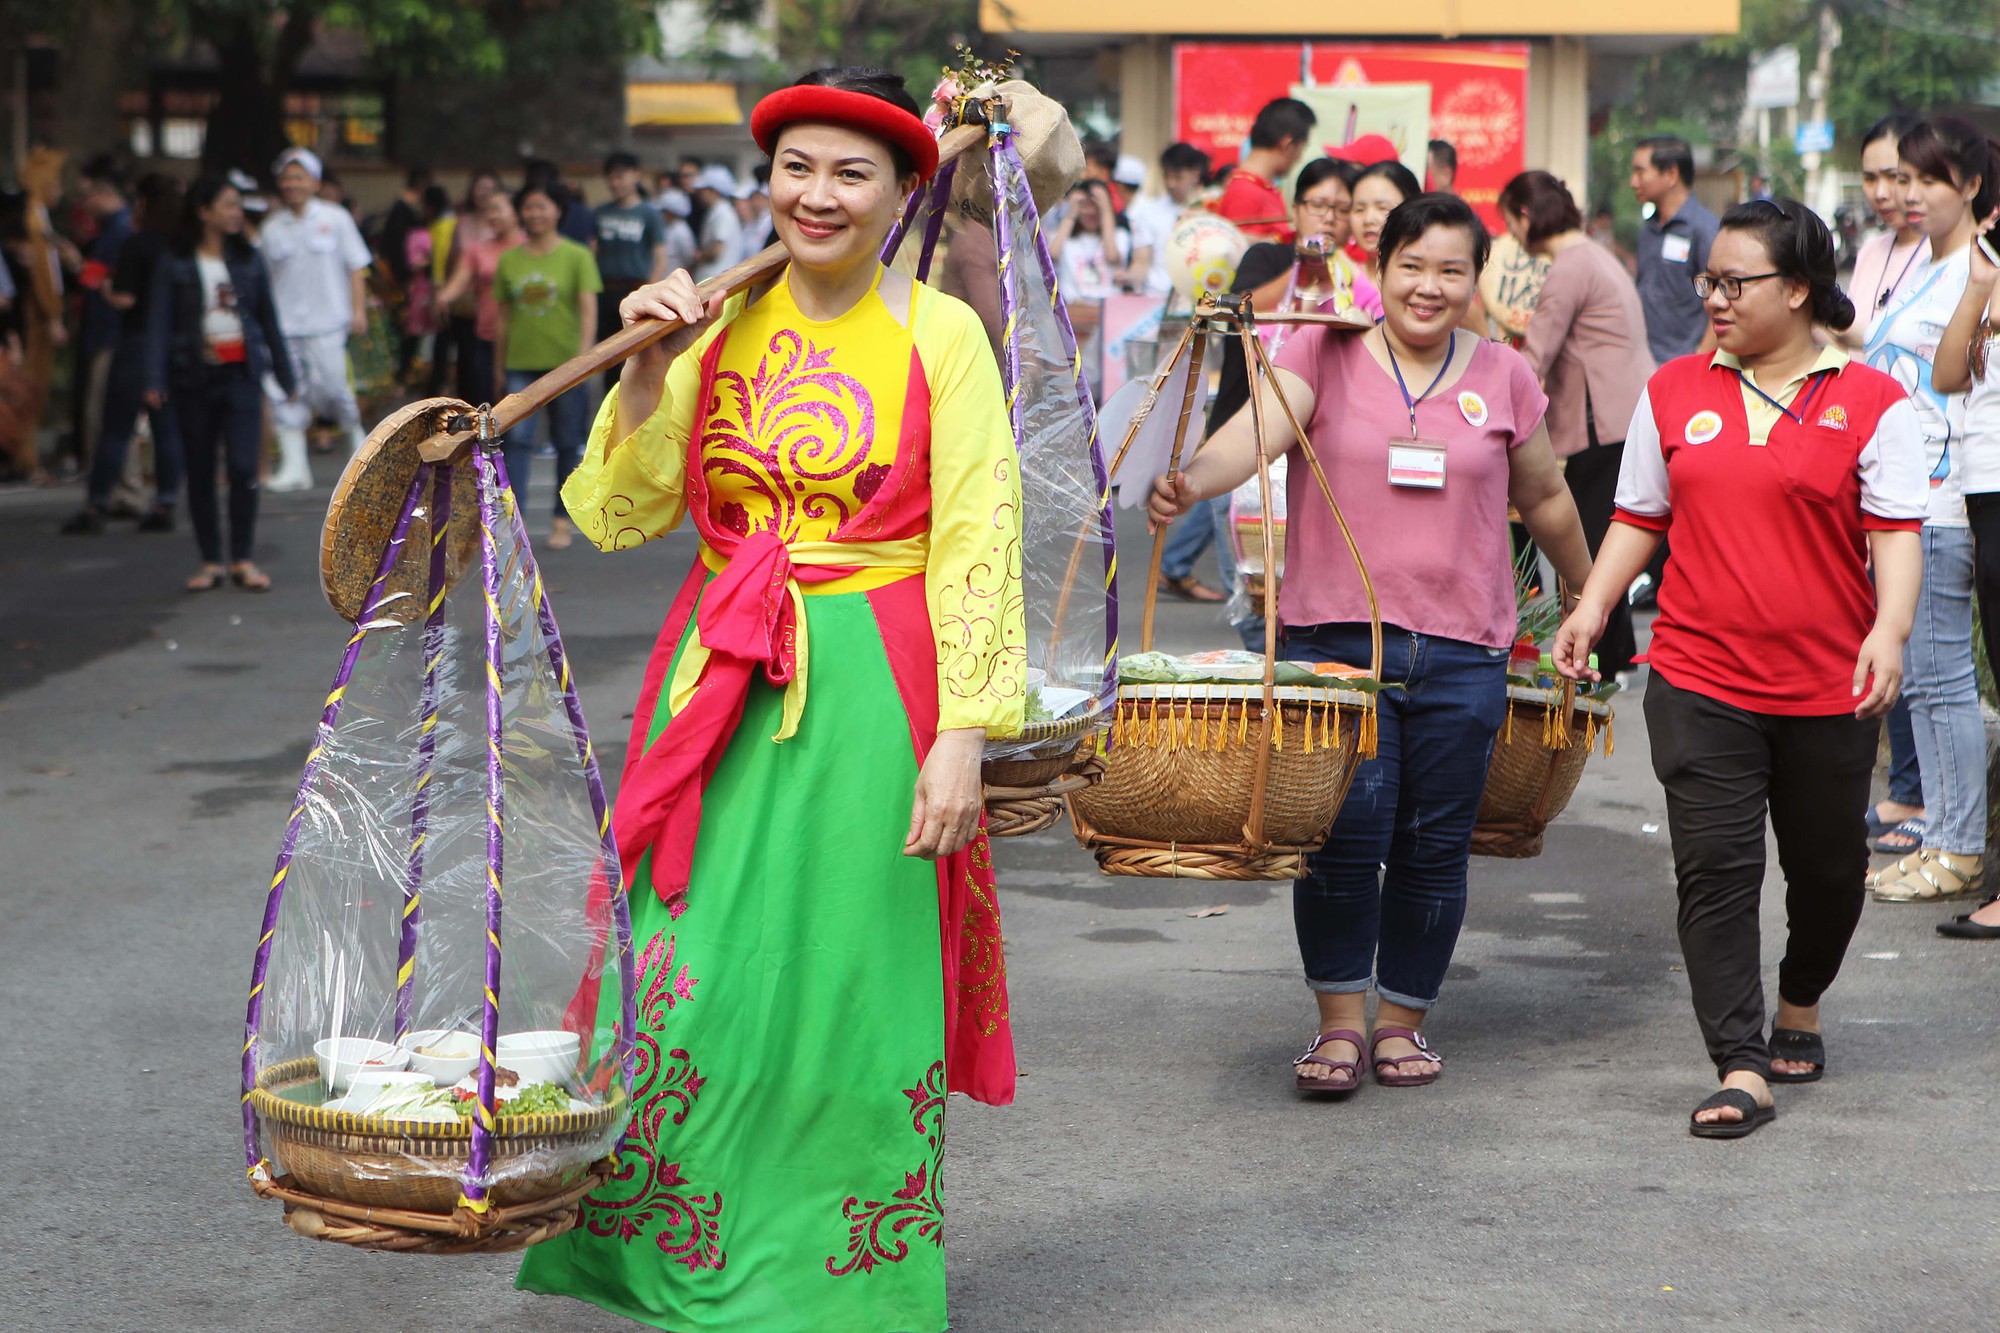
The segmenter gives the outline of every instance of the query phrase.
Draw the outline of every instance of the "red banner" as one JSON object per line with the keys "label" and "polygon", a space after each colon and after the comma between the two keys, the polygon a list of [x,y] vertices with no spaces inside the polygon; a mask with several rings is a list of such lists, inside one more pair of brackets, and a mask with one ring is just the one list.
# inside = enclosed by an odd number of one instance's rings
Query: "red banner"
{"label": "red banner", "polygon": [[[1391,114],[1393,89],[1429,88],[1428,127],[1400,126],[1406,161],[1423,159],[1420,138],[1449,140],[1457,151],[1460,169],[1453,189],[1475,207],[1492,231],[1501,230],[1496,197],[1505,183],[1524,168],[1529,46],[1520,42],[1332,43],[1311,42],[1177,43],[1175,50],[1176,136],[1208,152],[1218,166],[1237,160],[1258,109],[1273,98],[1292,95],[1301,84],[1311,85],[1317,103],[1339,88],[1372,89],[1355,101],[1372,109],[1346,114],[1363,133],[1389,128],[1370,123],[1370,116]],[[1347,123],[1330,124],[1323,115],[1316,135],[1320,148],[1336,146],[1349,138]]]}

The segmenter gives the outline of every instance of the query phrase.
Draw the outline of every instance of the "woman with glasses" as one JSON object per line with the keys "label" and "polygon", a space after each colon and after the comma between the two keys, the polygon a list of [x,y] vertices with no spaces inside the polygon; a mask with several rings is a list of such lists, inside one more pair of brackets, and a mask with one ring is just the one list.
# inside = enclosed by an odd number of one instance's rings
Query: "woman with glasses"
{"label": "woman with glasses", "polygon": [[[1927,486],[1917,414],[1899,382],[1815,341],[1815,325],[1841,331],[1856,313],[1836,284],[1831,234],[1809,210],[1791,199],[1740,204],[1725,215],[1695,289],[1705,304],[1719,350],[1673,359],[1650,380],[1627,429],[1615,517],[1577,607],[1556,635],[1555,664],[1569,678],[1599,678],[1586,664],[1615,604],[1672,530],[1644,704],[1654,769],[1666,792],[1679,902],[1678,928],[1697,1019],[1722,1086],[1691,1113],[1690,1133],[1703,1138],[1741,1138],[1775,1117],[1768,1083],[1817,1081],[1827,1067],[1819,1009],[1862,913],[1867,852],[1863,821],[1881,716],[1896,698],[1918,595]],[[1787,885],[1788,937],[1775,1024],[1766,1038],[1759,929],[1767,809]]]}
{"label": "woman with glasses", "polygon": [[[1922,531],[1923,579],[1907,661],[1907,689],[1926,813],[1922,847],[1875,875],[1869,883],[1877,902],[1942,902],[1970,895],[1980,885],[1987,826],[1985,730],[1979,707],[1973,640],[1974,547],[1967,514],[1964,341],[1941,358],[1942,337],[1968,285],[1973,238],[1979,221],[1991,216],[2000,197],[1993,153],[1981,131],[1958,119],[1938,116],[1905,132],[1898,146],[1906,220],[1924,229],[1933,256],[1876,326],[1865,347],[1866,363],[1893,376],[1906,389],[1925,445],[1930,494]],[[1957,380],[1952,391],[1934,377],[1936,368]]]}

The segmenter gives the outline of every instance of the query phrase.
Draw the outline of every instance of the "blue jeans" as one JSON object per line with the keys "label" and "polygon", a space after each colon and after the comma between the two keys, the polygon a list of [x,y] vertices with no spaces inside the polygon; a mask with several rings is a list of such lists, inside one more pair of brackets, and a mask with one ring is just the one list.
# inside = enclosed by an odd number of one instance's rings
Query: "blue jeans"
{"label": "blue jeans", "polygon": [[[516,428],[504,441],[503,453],[518,508],[525,521],[528,510],[527,493],[533,459],[545,428],[556,452],[556,493],[552,511],[555,517],[568,519],[560,494],[561,486],[580,461],[588,437],[591,396],[586,386],[578,386],[549,403],[539,416]],[[505,383],[509,394],[518,392],[547,372],[508,370]]]}
{"label": "blue jeans", "polygon": [[1922,529],[1923,581],[1911,636],[1905,651],[1905,685],[1921,774],[1923,803],[1926,810],[1926,846],[1957,855],[1979,857],[1985,852],[1987,815],[1985,730],[1978,701],[1973,643],[1973,544],[1969,529],[1927,525]]}
{"label": "blue jeans", "polygon": [[[1295,925],[1308,986],[1320,993],[1359,993],[1373,985],[1383,1000],[1424,1011],[1436,1003],[1464,918],[1471,838],[1496,736],[1505,718],[1507,651],[1385,627],[1383,681],[1400,687],[1378,693],[1379,748],[1377,757],[1361,764],[1324,847],[1309,857],[1307,875],[1295,882]],[[1295,661],[1368,662],[1370,633],[1365,623],[1286,627],[1286,655]]]}
{"label": "blue jeans", "polygon": [[1211,541],[1215,542],[1218,568],[1224,593],[1234,593],[1236,583],[1236,559],[1228,532],[1229,496],[1223,495],[1199,502],[1170,527],[1163,553],[1162,574],[1170,579],[1182,579],[1192,574],[1195,563]]}
{"label": "blue jeans", "polygon": [[146,413],[154,442],[156,505],[164,510],[175,507],[181,482],[182,454],[177,416],[169,406],[156,409],[144,407],[144,335],[121,335],[111,361],[98,440],[87,485],[86,503],[97,510],[108,505],[124,469],[132,436],[141,410]]}
{"label": "blue jeans", "polygon": [[1889,768],[1887,786],[1887,801],[1901,805],[1923,807],[1921,774],[1907,696],[1902,694],[1886,716],[1886,728],[1889,752]]}

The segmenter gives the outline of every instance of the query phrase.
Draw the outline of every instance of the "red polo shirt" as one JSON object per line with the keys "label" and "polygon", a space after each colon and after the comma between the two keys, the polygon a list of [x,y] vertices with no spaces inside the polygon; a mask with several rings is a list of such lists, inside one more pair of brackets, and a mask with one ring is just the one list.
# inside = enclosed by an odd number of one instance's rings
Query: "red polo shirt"
{"label": "red polo shirt", "polygon": [[1648,661],[1668,682],[1756,713],[1825,717],[1853,712],[1852,676],[1860,644],[1874,624],[1875,596],[1866,565],[1868,531],[1920,529],[1928,494],[1923,445],[1913,407],[1898,382],[1829,348],[1797,385],[1761,386],[1788,409],[1782,415],[1754,394],[1726,354],[1682,356],[1656,372],[1639,402],[1624,445],[1615,518],[1630,525],[1672,535]]}
{"label": "red polo shirt", "polygon": [[1289,222],[1290,210],[1282,194],[1270,181],[1239,166],[1230,175],[1220,196],[1210,210],[1218,215],[1236,222],[1247,236],[1291,245],[1297,234]]}

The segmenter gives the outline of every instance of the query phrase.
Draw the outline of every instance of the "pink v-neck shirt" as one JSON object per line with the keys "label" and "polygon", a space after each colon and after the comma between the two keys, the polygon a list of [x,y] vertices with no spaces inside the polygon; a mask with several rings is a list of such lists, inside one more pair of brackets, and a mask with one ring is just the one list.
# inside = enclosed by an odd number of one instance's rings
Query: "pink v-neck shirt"
{"label": "pink v-neck shirt", "polygon": [[[1417,437],[1445,448],[1447,474],[1441,490],[1393,486],[1389,483],[1390,441],[1410,435],[1408,410],[1394,375],[1371,356],[1360,335],[1307,325],[1285,343],[1273,364],[1302,378],[1315,392],[1314,412],[1303,424],[1374,582],[1384,622],[1409,631],[1497,648],[1513,643],[1517,625],[1508,524],[1510,451],[1534,435],[1549,402],[1524,358],[1510,347],[1460,332],[1454,358],[1471,357],[1462,377],[1416,404]],[[1367,621],[1368,601],[1337,524],[1310,467],[1296,458],[1288,469],[1287,559],[1278,612],[1284,625]],[[1428,375],[1409,392],[1423,393]]]}

